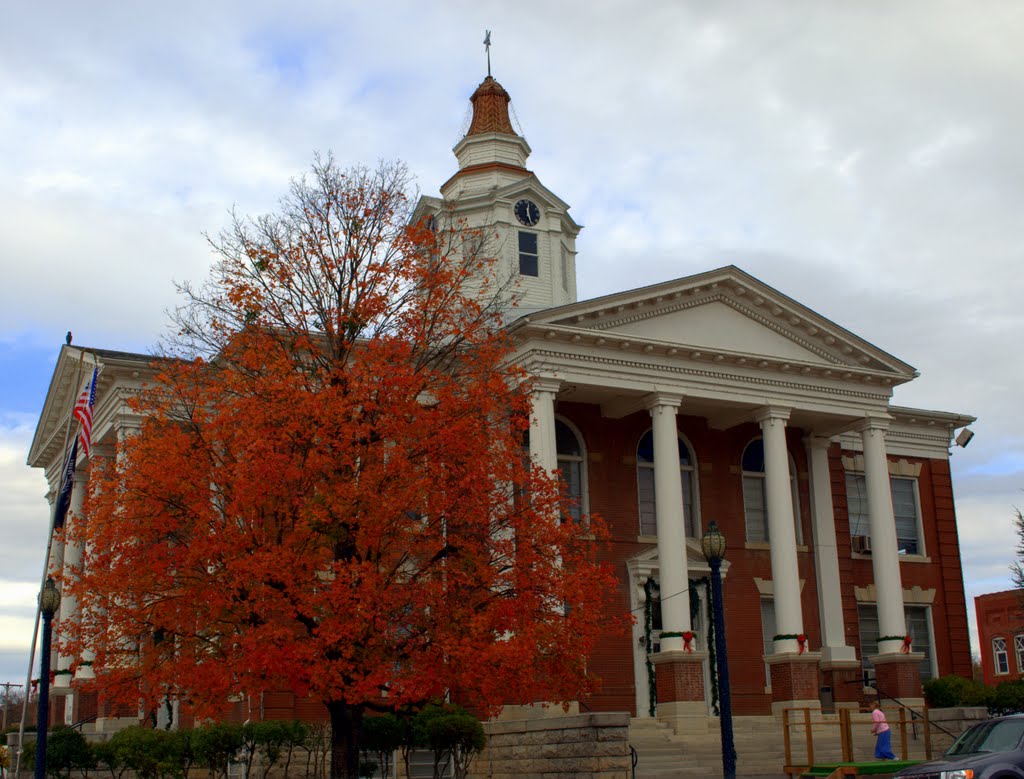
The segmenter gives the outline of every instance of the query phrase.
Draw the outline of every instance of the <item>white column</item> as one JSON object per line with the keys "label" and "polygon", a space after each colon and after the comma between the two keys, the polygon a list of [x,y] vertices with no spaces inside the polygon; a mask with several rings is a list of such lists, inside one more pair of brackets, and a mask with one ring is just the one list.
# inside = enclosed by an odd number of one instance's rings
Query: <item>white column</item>
{"label": "white column", "polygon": [[[885,442],[888,421],[868,418],[861,429],[865,467],[865,478],[869,516],[873,571],[876,593],[880,636],[904,636],[906,629],[902,585],[899,565],[898,548]],[[902,640],[894,638],[879,642],[878,654],[897,653],[902,649]]]}
{"label": "white column", "polygon": [[[765,481],[776,626],[778,634],[798,635],[803,633],[800,591],[788,450],[785,435],[789,409],[766,408],[756,417],[762,430],[765,465]],[[797,652],[799,648],[797,639],[781,639],[774,642],[774,653]]]}
{"label": "white column", "polygon": [[822,662],[856,661],[856,654],[853,648],[846,644],[841,592],[828,452],[831,440],[825,436],[810,435],[806,440],[810,463],[811,481],[810,495],[813,520],[813,542],[822,639]]}
{"label": "white column", "polygon": [[[82,507],[87,488],[88,470],[83,463],[75,473],[68,513],[64,523],[65,537],[73,532],[76,524],[82,522]],[[58,647],[62,649],[68,628],[79,620],[77,598],[67,592],[66,588],[61,585],[61,598],[56,633],[63,639],[58,642]],[[62,575],[64,581],[75,575],[73,570],[81,566],[83,547],[81,541],[65,541]],[[67,671],[73,662],[74,656],[60,652],[55,671]],[[61,688],[70,687],[71,674],[56,674],[55,685]]]}
{"label": "white column", "polygon": [[[652,419],[654,455],[655,499],[659,564],[659,578],[663,631],[683,633],[691,630],[689,584],[678,440],[676,414],[682,400],[681,396],[659,394],[651,399],[648,406]],[[661,651],[683,650],[684,644],[682,637],[662,636]]]}
{"label": "white column", "polygon": [[552,475],[557,468],[557,452],[555,434],[555,425],[554,402],[561,384],[557,379],[537,379],[532,395],[530,423],[530,439],[529,446],[531,459]]}

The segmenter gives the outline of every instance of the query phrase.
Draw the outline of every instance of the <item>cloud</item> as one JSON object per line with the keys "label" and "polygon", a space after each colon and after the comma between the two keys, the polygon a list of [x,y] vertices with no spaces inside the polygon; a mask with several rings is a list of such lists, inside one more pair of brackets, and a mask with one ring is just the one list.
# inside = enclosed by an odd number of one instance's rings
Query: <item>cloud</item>
{"label": "cloud", "polygon": [[145,352],[163,334],[176,280],[202,281],[211,258],[202,233],[219,231],[232,204],[243,214],[266,213],[318,150],[332,149],[344,164],[404,157],[428,194],[450,175],[468,96],[484,74],[483,29],[493,29],[492,63],[534,152],[528,164],[586,226],[579,239],[578,288],[586,298],[733,263],[919,369],[922,377],[895,392],[895,403],[976,414],[976,438],[952,458],[967,587],[1004,587],[1014,541],[1008,522],[1024,488],[1024,417],[1018,411],[1024,376],[1020,271],[1024,258],[1018,215],[1024,195],[1023,11],[1014,0],[989,0],[983,8],[956,0],[913,0],[887,4],[762,0],[717,4],[650,2],[641,12],[625,0],[557,4],[454,0],[432,5],[384,1],[364,4],[240,2],[121,6],[65,2],[12,5],[0,30],[0,134],[8,151],[0,157],[0,344],[20,352],[4,362],[0,393],[0,483],[4,484],[0,573],[16,581],[34,581],[41,559],[46,484],[23,463],[57,347],[70,328],[77,343]]}

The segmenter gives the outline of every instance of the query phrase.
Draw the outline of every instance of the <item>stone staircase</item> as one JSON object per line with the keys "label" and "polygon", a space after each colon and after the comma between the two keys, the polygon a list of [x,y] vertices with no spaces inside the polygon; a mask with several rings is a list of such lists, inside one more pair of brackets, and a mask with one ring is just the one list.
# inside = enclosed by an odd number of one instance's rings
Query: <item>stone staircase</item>
{"label": "stone staircase", "polygon": [[[677,735],[668,724],[649,718],[632,718],[628,740],[639,756],[635,775],[637,779],[667,779],[671,777],[722,776],[720,726],[717,718],[708,718],[706,728],[702,728],[703,722],[692,732]],[[737,755],[737,774],[746,777],[787,777],[783,770],[786,760],[781,716],[734,717],[734,739]],[[841,762],[842,754],[838,717],[818,714],[812,720],[814,763]],[[874,737],[870,732],[870,723],[855,720],[853,726],[854,760],[871,760],[874,752]],[[806,765],[808,757],[806,732],[802,721],[790,730],[791,755],[794,765]],[[908,758],[925,760],[923,728],[918,724],[916,740],[909,726],[907,732]],[[948,745],[949,739],[933,732],[933,754],[937,755]],[[900,735],[898,727],[893,727],[893,750],[900,756]]]}

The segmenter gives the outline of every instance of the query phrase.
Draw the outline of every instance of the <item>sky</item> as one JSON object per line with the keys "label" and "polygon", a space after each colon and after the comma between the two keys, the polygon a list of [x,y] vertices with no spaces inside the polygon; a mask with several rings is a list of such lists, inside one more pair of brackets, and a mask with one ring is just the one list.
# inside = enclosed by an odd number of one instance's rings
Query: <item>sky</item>
{"label": "sky", "polygon": [[512,95],[514,115],[533,150],[528,165],[585,226],[577,242],[580,299],[734,264],[920,370],[921,377],[895,391],[895,404],[977,415],[972,443],[951,455],[971,632],[974,595],[1011,587],[1008,567],[1015,560],[1014,506],[1024,505],[1024,418],[1021,414],[1024,232],[1024,5],[1014,0],[734,0],[730,2],[598,0],[505,3],[494,0],[225,2],[127,3],[54,1],[6,5],[0,32],[0,590],[0,681],[24,682],[48,519],[44,478],[24,463],[65,331],[83,345],[147,353],[166,331],[175,282],[203,280],[213,258],[204,237],[226,227],[230,208],[254,215],[271,211],[291,179],[307,170],[316,152],[332,151],[343,165],[405,160],[429,195],[457,169],[451,149],[468,127],[470,94],[486,73],[483,30],[492,29],[492,72]]}

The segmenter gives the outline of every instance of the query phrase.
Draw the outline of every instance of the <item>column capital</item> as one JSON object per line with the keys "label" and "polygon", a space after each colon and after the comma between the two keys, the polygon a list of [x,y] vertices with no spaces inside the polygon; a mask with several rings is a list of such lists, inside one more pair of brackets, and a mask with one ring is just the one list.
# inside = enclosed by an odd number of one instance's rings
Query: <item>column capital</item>
{"label": "column capital", "polygon": [[890,425],[891,417],[887,416],[867,416],[855,424],[852,428],[853,431],[861,433],[869,431],[875,431],[888,432]]}
{"label": "column capital", "polygon": [[784,422],[788,422],[791,412],[791,408],[780,406],[767,405],[755,410],[753,417],[758,424],[771,420],[780,420]]}
{"label": "column capital", "polygon": [[829,449],[832,443],[832,437],[828,435],[815,433],[812,432],[804,437],[804,441],[807,446],[812,449]]}
{"label": "column capital", "polygon": [[685,396],[681,393],[667,392],[660,392],[656,391],[646,395],[643,399],[643,407],[652,412],[659,407],[670,407],[676,410],[681,406]]}
{"label": "column capital", "polygon": [[537,376],[539,377],[533,377],[531,391],[535,393],[557,394],[560,390],[563,382],[559,379],[552,377]]}

